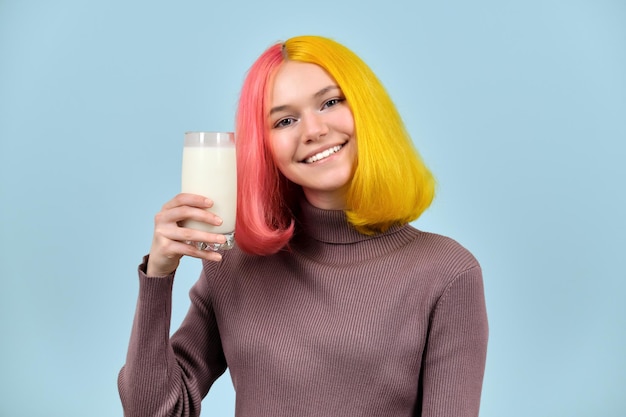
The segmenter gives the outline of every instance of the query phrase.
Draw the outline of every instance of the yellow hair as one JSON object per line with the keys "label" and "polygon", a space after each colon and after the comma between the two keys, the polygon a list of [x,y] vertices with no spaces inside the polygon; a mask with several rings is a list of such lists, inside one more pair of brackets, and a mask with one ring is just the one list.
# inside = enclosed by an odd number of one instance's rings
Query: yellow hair
{"label": "yellow hair", "polygon": [[347,48],[330,39],[314,36],[294,37],[285,42],[283,52],[286,59],[316,64],[326,70],[342,90],[353,113],[357,143],[357,162],[353,179],[348,193],[346,214],[349,222],[362,233],[369,234],[385,231],[392,225],[407,223],[416,219],[428,208],[434,198],[435,182],[433,175],[423,162],[412,141],[396,108],[384,87],[369,67],[355,54]]}

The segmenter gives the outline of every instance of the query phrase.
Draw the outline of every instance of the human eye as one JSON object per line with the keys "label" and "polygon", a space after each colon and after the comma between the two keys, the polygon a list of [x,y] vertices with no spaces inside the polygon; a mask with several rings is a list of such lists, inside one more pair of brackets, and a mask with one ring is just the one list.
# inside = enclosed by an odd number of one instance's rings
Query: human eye
{"label": "human eye", "polygon": [[323,104],[322,109],[324,109],[332,107],[346,100],[342,97],[336,97],[325,101]]}
{"label": "human eye", "polygon": [[273,124],[273,127],[276,128],[282,128],[290,126],[295,122],[295,119],[290,117],[287,117],[280,119]]}

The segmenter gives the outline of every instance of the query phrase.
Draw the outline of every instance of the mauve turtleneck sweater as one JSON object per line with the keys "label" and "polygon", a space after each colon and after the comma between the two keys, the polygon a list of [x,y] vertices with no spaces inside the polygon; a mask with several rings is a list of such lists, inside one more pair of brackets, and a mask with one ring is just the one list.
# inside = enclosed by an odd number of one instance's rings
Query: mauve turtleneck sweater
{"label": "mauve turtleneck sweater", "polygon": [[228,367],[236,393],[236,417],[461,417],[478,415],[487,346],[488,329],[481,269],[474,256],[453,240],[404,225],[375,236],[363,236],[346,223],[344,212],[319,210],[305,203],[289,250],[265,257],[247,255],[236,248],[225,253],[222,262],[205,262],[199,279],[190,292],[191,306],[180,328],[169,338],[173,277],[146,277],[145,262],[140,266],[138,302],[126,362],[119,375],[119,390],[126,417],[199,416],[201,401],[212,384]]}

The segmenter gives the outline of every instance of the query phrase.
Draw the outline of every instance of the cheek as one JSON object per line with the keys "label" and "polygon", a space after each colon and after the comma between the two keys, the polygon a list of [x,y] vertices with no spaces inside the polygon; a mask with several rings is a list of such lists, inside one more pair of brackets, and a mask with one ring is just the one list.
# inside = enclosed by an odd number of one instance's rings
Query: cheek
{"label": "cheek", "polygon": [[270,151],[275,164],[280,168],[286,163],[291,160],[292,151],[290,148],[290,142],[284,137],[286,136],[279,133],[270,133],[269,139]]}
{"label": "cheek", "polygon": [[351,111],[348,107],[345,107],[342,112],[337,114],[337,118],[336,122],[343,132],[354,136],[355,125],[354,127],[354,118]]}

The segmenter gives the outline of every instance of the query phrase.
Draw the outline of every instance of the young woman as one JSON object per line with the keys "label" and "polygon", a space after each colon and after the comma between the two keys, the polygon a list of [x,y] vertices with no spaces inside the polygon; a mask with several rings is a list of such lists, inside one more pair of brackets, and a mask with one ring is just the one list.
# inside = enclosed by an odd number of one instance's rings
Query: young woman
{"label": "young woman", "polygon": [[[222,253],[199,250],[185,241],[223,242],[223,236],[182,228],[178,224],[188,218],[219,225],[220,219],[206,211],[213,202],[197,195],[181,194],[165,204],[156,217],[151,251],[139,268],[139,298],[126,363],[119,375],[119,389],[126,416],[199,416],[201,401],[215,380],[229,368],[236,393],[237,417],[478,416],[488,332],[481,268],[471,253],[449,238],[417,230],[409,224],[429,206],[434,194],[434,180],[415,149],[391,100],[374,74],[354,53],[334,41],[319,37],[298,37],[270,47],[253,65],[243,85],[237,116],[236,135],[238,165],[238,212],[235,249]],[[185,255],[203,259],[202,274],[190,292],[191,307],[183,323],[170,339],[171,290],[178,261]]]}

